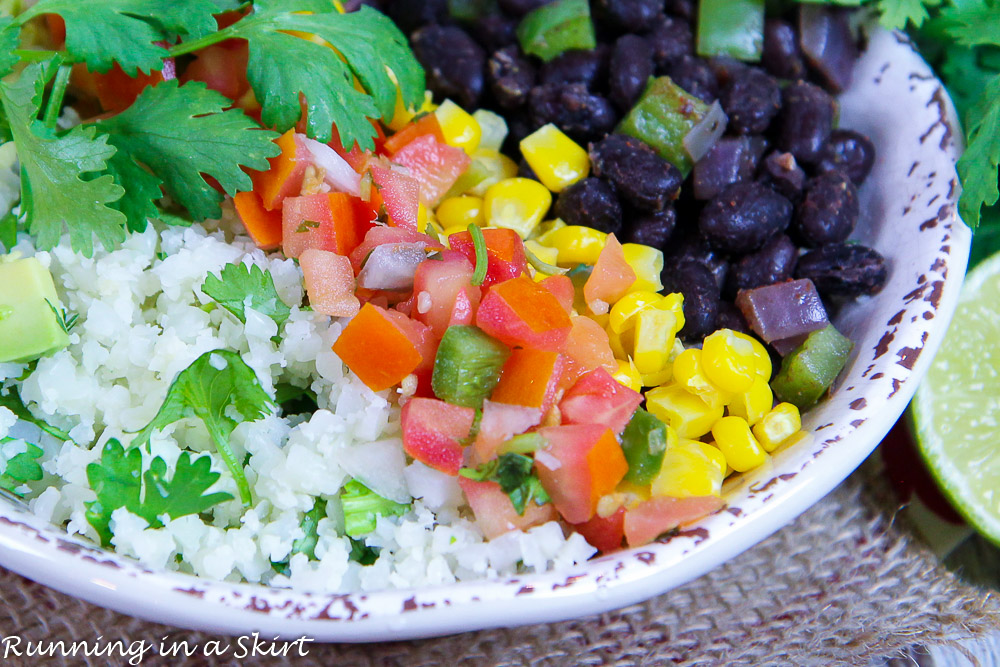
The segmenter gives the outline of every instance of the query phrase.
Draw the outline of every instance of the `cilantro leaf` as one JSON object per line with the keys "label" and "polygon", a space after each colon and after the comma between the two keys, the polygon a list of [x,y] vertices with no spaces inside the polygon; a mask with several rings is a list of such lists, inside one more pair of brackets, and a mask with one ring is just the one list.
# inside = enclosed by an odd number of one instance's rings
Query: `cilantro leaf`
{"label": "cilantro leaf", "polygon": [[246,323],[245,309],[249,297],[250,307],[274,320],[279,328],[289,317],[291,310],[280,298],[275,289],[273,279],[269,271],[263,270],[257,265],[248,266],[242,263],[226,265],[218,277],[212,273],[208,275],[202,287],[202,291],[239,319],[242,323]]}
{"label": "cilantro leaf", "polygon": [[538,478],[533,472],[533,458],[522,454],[508,453],[487,462],[474,469],[464,468],[459,471],[461,476],[477,481],[492,481],[497,482],[510,499],[512,504],[519,515],[523,515],[527,505],[532,500],[539,506],[551,500]]}
{"label": "cilantro leaf", "polygon": [[96,127],[77,126],[61,137],[54,137],[37,119],[41,95],[45,82],[42,65],[33,64],[26,67],[16,82],[0,82],[0,104],[8,120],[22,168],[22,203],[26,211],[29,231],[36,237],[39,248],[48,249],[55,246],[67,225],[74,250],[88,256],[93,254],[93,236],[97,237],[105,248],[113,248],[125,238],[125,215],[107,206],[122,197],[124,191],[109,174],[88,179],[89,174],[104,171],[115,150],[103,136],[96,136]]}
{"label": "cilantro leaf", "polygon": [[301,525],[304,532],[304,536],[294,541],[290,555],[301,553],[305,554],[310,560],[316,560],[315,549],[319,539],[318,530],[318,524],[320,520],[326,517],[326,511],[327,501],[321,498],[317,497],[314,502],[313,508],[304,515]]}
{"label": "cilantro leaf", "polygon": [[231,499],[232,495],[223,492],[204,495],[221,475],[210,470],[210,458],[204,455],[192,461],[190,452],[181,453],[171,480],[166,480],[166,463],[159,455],[151,461],[149,469],[142,475],[142,455],[138,448],[125,449],[117,440],[111,439],[104,445],[99,462],[90,463],[87,467],[87,478],[98,499],[87,503],[86,518],[99,534],[103,545],[111,544],[110,518],[113,511],[122,507],[146,520],[152,528],[162,526],[159,517],[165,514],[172,519],[205,511],[216,504]]}
{"label": "cilantro leaf", "polygon": [[[325,143],[330,141],[335,123],[344,146],[351,147],[356,142],[364,149],[373,148],[375,131],[368,118],[391,117],[396,103],[396,87],[387,71],[391,69],[399,83],[403,101],[408,106],[419,105],[425,88],[423,72],[409,48],[406,38],[390,19],[366,6],[350,14],[340,14],[328,0],[258,0],[254,5],[254,12],[231,27],[230,36],[248,40],[249,46],[248,79],[263,109],[262,118],[265,125],[284,131],[295,126],[302,114],[300,95],[305,97],[308,134]],[[288,31],[314,35],[335,48],[291,35]],[[355,75],[367,92],[359,92],[354,86]]]}
{"label": "cilantro leaf", "polygon": [[26,407],[23,403],[16,387],[10,386],[6,395],[0,395],[0,406],[10,410],[21,420],[33,424],[43,431],[64,442],[71,440],[69,433],[48,424],[42,420],[35,417]]}
{"label": "cilantro leaf", "polygon": [[1000,45],[1000,6],[996,6],[992,0],[976,0],[963,2],[953,2],[941,11],[941,17],[947,26],[946,30],[949,36],[953,37],[957,44],[966,46],[985,45],[989,44]]}
{"label": "cilantro leaf", "polygon": [[[29,481],[37,481],[42,479],[43,471],[38,461],[44,454],[43,450],[35,444],[26,443],[26,451],[17,454],[7,460],[5,470],[0,476],[0,488],[16,493],[14,489]],[[15,438],[2,438],[0,443],[13,442]]]}
{"label": "cilantro leaf", "polygon": [[152,421],[138,433],[132,441],[133,445],[148,444],[153,432],[184,418],[198,418],[204,423],[213,441],[235,480],[243,503],[248,506],[251,501],[250,489],[241,462],[237,460],[227,440],[238,424],[237,417],[242,421],[255,421],[264,417],[271,402],[252,369],[234,352],[226,350],[214,350],[203,354],[175,378],[159,411]]}
{"label": "cilantro leaf", "polygon": [[[232,104],[228,99],[197,81],[181,86],[174,80],[145,88],[133,105],[118,115],[98,122],[99,129],[108,133],[108,142],[119,150],[111,164],[112,171],[127,181],[134,190],[121,204],[129,216],[129,228],[141,230],[145,228],[145,217],[155,217],[153,200],[160,198],[159,182],[174,200],[189,211],[195,220],[218,218],[221,214],[222,195],[207,183],[203,175],[213,176],[229,195],[252,188],[252,182],[241,166],[264,170],[269,168],[268,157],[274,157],[280,150],[273,141],[278,135],[260,129],[238,109],[222,110]],[[153,173],[144,173],[140,165]]]}
{"label": "cilantro leaf", "polygon": [[0,16],[0,78],[11,72],[20,59],[14,52],[20,46],[20,31],[19,26],[15,25],[12,17],[8,16]]}
{"label": "cilantro leaf", "polygon": [[1000,198],[998,187],[998,165],[1000,161],[1000,74],[989,81],[978,100],[966,116],[968,146],[956,165],[963,184],[963,190],[959,203],[960,214],[965,222],[974,229],[979,225],[982,205],[993,206]]}
{"label": "cilantro leaf", "polygon": [[920,27],[929,16],[927,8],[939,6],[942,0],[878,0],[878,7],[881,12],[880,23],[888,29],[904,29],[910,22],[916,27]]}

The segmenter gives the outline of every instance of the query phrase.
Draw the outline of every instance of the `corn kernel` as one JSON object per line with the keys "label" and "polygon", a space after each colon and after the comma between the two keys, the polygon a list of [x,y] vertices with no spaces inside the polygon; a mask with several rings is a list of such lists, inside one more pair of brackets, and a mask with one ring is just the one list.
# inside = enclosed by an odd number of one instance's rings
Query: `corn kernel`
{"label": "corn kernel", "polygon": [[723,391],[714,385],[704,374],[701,358],[702,352],[696,348],[686,349],[672,364],[674,380],[689,392],[697,396],[713,407],[723,407],[733,400],[733,395]]}
{"label": "corn kernel", "polygon": [[641,391],[643,385],[641,376],[632,362],[619,359],[617,361],[617,369],[612,375],[617,382],[637,392]]}
{"label": "corn kernel", "polygon": [[633,358],[637,368],[643,374],[660,372],[667,366],[670,350],[677,332],[676,319],[672,312],[656,309],[647,309],[636,316],[634,347]]}
{"label": "corn kernel", "polygon": [[465,195],[446,199],[441,202],[436,211],[436,216],[439,222],[445,227],[462,227],[466,229],[469,224],[484,225],[485,221],[483,213],[483,200],[479,197]]}
{"label": "corn kernel", "polygon": [[749,341],[754,349],[754,355],[757,364],[756,368],[758,377],[760,377],[766,382],[770,382],[772,371],[772,362],[767,350],[759,340],[753,337],[738,331],[733,331],[737,338],[743,339]]}
{"label": "corn kernel", "polygon": [[642,385],[646,387],[657,387],[665,384],[671,380],[673,376],[673,369],[672,364],[668,364],[664,369],[658,372],[649,374],[641,374],[642,381]]}
{"label": "corn kernel", "polygon": [[470,155],[474,153],[480,145],[482,130],[475,118],[459,106],[450,100],[445,100],[434,112],[436,116],[446,143],[452,147],[460,148]]}
{"label": "corn kernel", "polygon": [[552,194],[537,181],[523,178],[510,178],[501,181],[489,188],[484,198],[484,213],[486,222],[489,226],[513,229],[524,239],[540,223],[552,204]]}
{"label": "corn kernel", "polygon": [[629,289],[631,291],[648,291],[657,292],[664,289],[660,278],[664,265],[664,256],[662,251],[645,245],[630,243],[625,243],[622,247],[625,259],[638,277]]}
{"label": "corn kernel", "polygon": [[732,470],[729,467],[724,455],[715,443],[706,443],[696,440],[682,440],[681,443],[693,443],[694,446],[698,446],[714,464],[724,477]]}
{"label": "corn kernel", "polygon": [[746,420],[739,417],[732,416],[721,418],[712,426],[711,431],[717,445],[724,455],[729,466],[739,472],[745,472],[763,464],[768,456],[754,437]]}
{"label": "corn kernel", "polygon": [[565,226],[553,230],[549,233],[543,243],[559,249],[558,265],[573,267],[579,264],[595,264],[606,242],[607,234],[593,228],[582,226]]}
{"label": "corn kernel", "polygon": [[669,310],[674,313],[678,323],[678,330],[682,330],[686,323],[684,315],[683,306],[684,299],[682,293],[671,293],[663,296],[659,307],[663,309]]}
{"label": "corn kernel", "polygon": [[473,157],[473,164],[479,163],[481,169],[485,170],[488,174],[486,178],[468,189],[466,193],[475,196],[484,197],[489,188],[503,180],[510,179],[516,177],[518,170],[517,164],[507,156],[495,151],[483,150],[477,150]]}
{"label": "corn kernel", "polygon": [[418,205],[417,218],[417,228],[418,232],[423,233],[425,232],[428,224],[429,214],[428,210],[424,203],[420,202]]}
{"label": "corn kernel", "polygon": [[566,223],[559,218],[544,221],[535,228],[529,238],[535,240],[544,245],[552,246],[548,241],[549,236],[554,230],[566,227]]}
{"label": "corn kernel", "polygon": [[763,448],[768,452],[772,452],[784,442],[799,431],[801,427],[801,419],[799,411],[795,405],[788,403],[779,403],[758,422],[753,427],[753,432]]}
{"label": "corn kernel", "polygon": [[713,424],[723,416],[723,408],[713,408],[675,383],[651,389],[646,393],[647,409],[654,415],[672,427],[680,438],[698,438],[710,431]]}
{"label": "corn kernel", "polygon": [[504,141],[508,133],[508,126],[503,117],[491,111],[483,109],[479,109],[472,114],[472,116],[480,126],[481,132],[481,137],[479,145],[479,150],[489,150],[499,152]]}
{"label": "corn kernel", "polygon": [[651,491],[654,496],[665,496],[681,498],[714,495],[720,495],[724,472],[719,467],[717,460],[704,450],[708,446],[696,441],[684,440],[666,450],[660,471],[652,483]]}
{"label": "corn kernel", "polygon": [[607,329],[609,314],[597,314],[588,312],[586,316],[593,320],[596,323],[603,329]]}
{"label": "corn kernel", "polygon": [[[684,346],[680,339],[675,338],[668,357],[668,361],[672,364],[685,350]],[[680,328],[680,324],[678,324],[678,331]]]}
{"label": "corn kernel", "polygon": [[728,329],[721,329],[704,338],[702,361],[706,376],[720,389],[736,394],[750,390],[757,372],[757,363],[753,345],[744,338],[736,336],[736,332]]}
{"label": "corn kernel", "polygon": [[431,91],[425,91],[424,100],[420,107],[416,109],[408,109],[404,107],[402,99],[402,94],[397,84],[397,91],[396,104],[393,116],[388,126],[393,132],[397,132],[401,130],[412,121],[417,114],[433,112],[437,107],[433,102],[433,97]]}
{"label": "corn kernel", "polygon": [[768,414],[773,404],[773,394],[768,382],[757,375],[750,390],[736,396],[734,400],[729,404],[728,415],[743,417],[752,427]]}
{"label": "corn kernel", "polygon": [[442,233],[445,239],[446,239],[452,235],[468,231],[467,225],[465,226],[459,226],[445,227]]}
{"label": "corn kernel", "polygon": [[608,332],[610,345],[616,359],[623,360],[631,359],[634,345],[634,330],[628,330],[618,334],[609,330]]}
{"label": "corn kernel", "polygon": [[541,182],[553,192],[557,193],[588,176],[590,172],[590,163],[587,151],[551,123],[540,128],[520,142],[520,148],[523,156]]}
{"label": "corn kernel", "polygon": [[543,245],[533,240],[528,240],[524,242],[526,250],[530,251],[536,258],[542,262],[555,266],[558,256],[558,251],[554,248]]}
{"label": "corn kernel", "polygon": [[635,316],[647,308],[658,306],[662,300],[662,296],[650,291],[634,291],[627,294],[615,303],[610,310],[609,328],[618,334],[633,327],[635,323]]}

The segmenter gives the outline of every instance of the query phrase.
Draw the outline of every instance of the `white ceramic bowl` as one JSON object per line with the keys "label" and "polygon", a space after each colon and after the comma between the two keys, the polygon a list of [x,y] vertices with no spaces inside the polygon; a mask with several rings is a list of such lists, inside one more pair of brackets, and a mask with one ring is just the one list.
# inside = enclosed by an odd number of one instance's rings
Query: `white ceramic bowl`
{"label": "white ceramic bowl", "polygon": [[306,635],[321,641],[370,641],[435,636],[477,629],[561,620],[621,607],[648,598],[689,581],[767,537],[829,492],[864,460],[903,411],[946,331],[966,268],[971,233],[954,214],[958,188],[954,165],[962,143],[952,107],[941,85],[902,35],[877,31],[857,67],[853,86],[841,98],[842,124],[870,135],[879,150],[874,172],[861,192],[862,218],[857,238],[885,254],[891,267],[890,281],[881,294],[855,303],[842,311],[835,324],[855,342],[854,353],[835,393],[804,419],[815,440],[779,452],[768,466],[726,483],[727,509],[666,541],[596,559],[571,570],[412,590],[346,595],[323,595],[209,581],[186,575],[149,571],[136,562],[82,542],[7,503],[0,501],[0,564],[61,591],[128,614],[178,626],[235,634],[258,631],[291,639]]}

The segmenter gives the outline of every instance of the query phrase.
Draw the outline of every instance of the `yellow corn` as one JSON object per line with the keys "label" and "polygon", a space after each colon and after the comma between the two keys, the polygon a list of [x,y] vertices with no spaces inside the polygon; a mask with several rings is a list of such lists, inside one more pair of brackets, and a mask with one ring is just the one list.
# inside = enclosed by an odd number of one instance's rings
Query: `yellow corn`
{"label": "yellow corn", "polygon": [[664,265],[664,256],[662,251],[645,245],[631,243],[627,243],[622,245],[625,260],[631,267],[637,276],[636,280],[629,289],[633,291],[648,291],[657,292],[664,289],[660,278]]}
{"label": "yellow corn", "polygon": [[757,375],[750,390],[736,396],[729,406],[728,415],[743,417],[752,427],[768,414],[773,404],[773,394],[767,381]]}
{"label": "yellow corn", "polygon": [[647,309],[637,315],[634,330],[634,348],[633,359],[638,370],[644,374],[658,373],[664,370],[667,365],[670,351],[677,332],[676,319],[672,312],[656,309]]}
{"label": "yellow corn", "polygon": [[566,223],[559,218],[544,221],[535,228],[529,238],[537,241],[541,244],[551,246],[547,239],[554,230],[566,227]]}
{"label": "yellow corn", "polygon": [[500,151],[502,145],[508,133],[508,126],[503,117],[491,111],[483,109],[479,109],[472,114],[473,119],[477,122],[481,130],[481,138],[479,144],[479,150],[483,150]]}
{"label": "yellow corn", "polygon": [[467,225],[465,226],[457,226],[445,227],[442,233],[445,239],[451,236],[451,235],[468,231]]}
{"label": "yellow corn", "polygon": [[543,244],[557,248],[559,252],[559,258],[558,263],[563,266],[573,267],[579,264],[595,264],[606,242],[607,234],[592,228],[583,226],[564,226],[553,230],[547,234]]}
{"label": "yellow corn", "polygon": [[617,370],[612,374],[616,381],[629,388],[637,392],[641,391],[643,385],[641,376],[630,359],[627,361],[619,359],[617,361]]}
{"label": "yellow corn", "polygon": [[513,229],[523,238],[527,237],[530,233],[541,221],[550,208],[552,201],[551,193],[542,185],[536,181],[523,178],[509,178],[499,182],[488,189],[484,198],[484,213],[486,222],[489,226]]}
{"label": "yellow corn", "polygon": [[479,197],[484,197],[489,188],[503,180],[513,178],[517,175],[518,166],[512,159],[496,151],[479,149],[473,156],[474,163],[478,161],[481,168],[489,173],[488,177],[476,185],[468,189],[467,193]]}
{"label": "yellow corn", "polygon": [[436,116],[446,143],[451,146],[463,149],[467,153],[471,155],[476,151],[480,144],[482,131],[478,123],[472,115],[450,100],[445,100],[434,112]]}
{"label": "yellow corn", "polygon": [[483,199],[473,196],[462,195],[464,196],[452,197],[443,200],[436,210],[436,216],[438,220],[445,228],[452,227],[462,227],[467,229],[469,224],[484,225],[485,221],[483,213]]}
{"label": "yellow corn", "polygon": [[682,498],[715,495],[720,495],[724,469],[720,469],[717,459],[706,450],[711,448],[703,443],[689,440],[683,440],[666,450],[660,471],[651,486],[651,491],[654,496],[666,496]]}
{"label": "yellow corn", "polygon": [[673,428],[681,438],[698,438],[710,431],[713,424],[723,416],[723,408],[714,408],[675,383],[651,389],[645,394],[647,401],[647,408],[650,412]]}
{"label": "yellow corn", "polygon": [[689,392],[697,396],[714,408],[723,407],[733,400],[733,395],[723,391],[714,385],[704,374],[701,358],[702,352],[697,347],[686,350],[675,359],[672,366],[674,380]]}
{"label": "yellow corn", "polygon": [[763,464],[768,456],[754,437],[746,420],[736,416],[722,417],[712,426],[711,431],[717,445],[724,455],[729,466],[735,471],[744,472]]}
{"label": "yellow corn", "polygon": [[418,113],[426,113],[433,112],[437,107],[433,102],[432,92],[426,90],[424,100],[420,107],[416,109],[408,109],[404,107],[402,99],[402,94],[397,84],[397,93],[395,110],[391,121],[389,122],[388,127],[394,132],[398,132],[411,122]]}
{"label": "yellow corn", "polygon": [[683,440],[682,443],[693,443],[693,445],[698,446],[714,464],[723,475],[725,477],[731,469],[729,467],[724,455],[715,443],[706,443],[696,440]]}
{"label": "yellow corn", "polygon": [[768,452],[772,452],[784,442],[800,431],[801,425],[801,419],[799,411],[795,405],[788,403],[780,403],[764,416],[758,423],[753,426],[753,432],[763,448]]}
{"label": "yellow corn", "polygon": [[[628,360],[632,358],[634,343],[634,329],[617,334],[608,329],[609,340],[611,348],[617,360]],[[591,317],[600,323],[596,316],[591,315]]]}
{"label": "yellow corn", "polygon": [[428,224],[429,212],[423,201],[418,204],[417,221],[417,226],[418,232],[423,233],[425,232]]}
{"label": "yellow corn", "polygon": [[684,328],[686,322],[683,309],[683,293],[670,293],[662,297],[662,301],[659,305],[660,308],[668,310],[674,313],[678,323],[678,331]]}
{"label": "yellow corn", "polygon": [[757,375],[766,382],[770,382],[772,371],[772,362],[767,350],[761,342],[757,339],[744,333],[733,331],[736,337],[750,342],[753,347],[756,364]]}
{"label": "yellow corn", "polygon": [[635,316],[650,307],[658,307],[663,300],[662,296],[650,291],[634,291],[627,294],[613,305],[610,311],[609,327],[616,333],[620,333],[633,327],[635,323]]}
{"label": "yellow corn", "polygon": [[587,151],[552,124],[548,124],[540,128],[520,142],[520,148],[523,156],[541,182],[552,191],[557,193],[588,176],[590,172],[590,163]]}
{"label": "yellow corn", "polygon": [[656,373],[646,374],[641,375],[643,386],[650,387],[657,387],[665,384],[671,380],[673,375],[673,369],[672,364],[668,364],[664,369]]}
{"label": "yellow corn", "polygon": [[596,314],[588,312],[586,315],[588,317],[598,324],[602,329],[607,329],[608,319],[608,314]]}
{"label": "yellow corn", "polygon": [[532,240],[528,240],[524,242],[526,250],[530,251],[536,258],[545,263],[555,266],[559,252],[554,248],[542,245],[536,241]]}
{"label": "yellow corn", "polygon": [[757,361],[753,345],[743,337],[728,329],[721,329],[706,337],[703,343],[702,365],[708,378],[721,389],[735,394],[742,393],[750,389],[757,374]]}

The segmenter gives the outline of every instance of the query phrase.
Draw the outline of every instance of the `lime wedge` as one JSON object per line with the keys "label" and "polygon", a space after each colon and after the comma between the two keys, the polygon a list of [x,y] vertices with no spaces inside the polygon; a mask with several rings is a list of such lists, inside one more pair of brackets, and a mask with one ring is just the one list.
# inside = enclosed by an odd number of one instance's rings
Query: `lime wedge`
{"label": "lime wedge", "polygon": [[988,539],[1000,545],[1000,253],[978,265],[967,277],[956,312],[943,343],[926,377],[917,390],[911,409],[915,436],[922,454],[936,480],[957,510]]}

